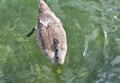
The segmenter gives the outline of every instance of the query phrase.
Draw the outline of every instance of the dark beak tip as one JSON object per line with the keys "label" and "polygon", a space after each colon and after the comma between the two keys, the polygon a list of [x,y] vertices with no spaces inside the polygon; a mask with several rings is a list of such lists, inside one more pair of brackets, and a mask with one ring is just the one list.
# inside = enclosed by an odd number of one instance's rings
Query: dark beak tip
{"label": "dark beak tip", "polygon": [[59,59],[58,55],[56,58]]}

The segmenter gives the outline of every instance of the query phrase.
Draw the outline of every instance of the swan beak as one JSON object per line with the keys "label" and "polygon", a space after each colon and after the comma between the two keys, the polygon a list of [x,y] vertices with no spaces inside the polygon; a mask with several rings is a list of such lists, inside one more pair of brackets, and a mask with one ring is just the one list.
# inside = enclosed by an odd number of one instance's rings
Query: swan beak
{"label": "swan beak", "polygon": [[59,59],[60,56],[59,49],[55,49],[55,55],[56,59]]}

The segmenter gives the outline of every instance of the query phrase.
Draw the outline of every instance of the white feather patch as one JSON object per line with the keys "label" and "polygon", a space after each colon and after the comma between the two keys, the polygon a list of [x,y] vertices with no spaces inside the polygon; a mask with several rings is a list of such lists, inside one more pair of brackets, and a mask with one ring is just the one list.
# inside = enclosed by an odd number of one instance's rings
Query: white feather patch
{"label": "white feather patch", "polygon": [[40,24],[41,23],[45,26],[47,27],[49,23],[49,20],[47,21],[40,20]]}

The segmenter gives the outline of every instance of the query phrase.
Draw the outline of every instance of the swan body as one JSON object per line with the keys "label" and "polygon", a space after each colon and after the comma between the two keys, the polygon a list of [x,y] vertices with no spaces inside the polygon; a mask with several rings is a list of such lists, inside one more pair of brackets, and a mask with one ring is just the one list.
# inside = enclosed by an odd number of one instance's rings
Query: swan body
{"label": "swan body", "polygon": [[58,65],[62,65],[64,62],[67,50],[67,46],[66,33],[59,18],[55,15],[52,11],[44,1],[45,0],[40,0],[39,7],[39,11],[38,22],[36,26],[35,33],[36,31],[36,39],[39,46],[42,50],[43,52],[51,62]]}

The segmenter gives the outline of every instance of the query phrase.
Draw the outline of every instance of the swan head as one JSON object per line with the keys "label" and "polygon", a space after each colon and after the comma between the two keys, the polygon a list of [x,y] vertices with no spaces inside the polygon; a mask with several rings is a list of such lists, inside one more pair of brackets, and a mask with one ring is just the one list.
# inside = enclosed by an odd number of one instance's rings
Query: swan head
{"label": "swan head", "polygon": [[53,62],[54,64],[58,65],[62,65],[64,63],[65,59],[65,54],[63,54],[59,53],[58,56],[54,55]]}
{"label": "swan head", "polygon": [[54,51],[48,51],[47,49],[46,53],[48,54],[46,54],[48,59],[54,64],[57,65],[63,65],[65,60],[66,52],[68,50],[60,50],[57,55],[57,57]]}

